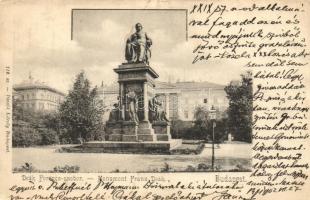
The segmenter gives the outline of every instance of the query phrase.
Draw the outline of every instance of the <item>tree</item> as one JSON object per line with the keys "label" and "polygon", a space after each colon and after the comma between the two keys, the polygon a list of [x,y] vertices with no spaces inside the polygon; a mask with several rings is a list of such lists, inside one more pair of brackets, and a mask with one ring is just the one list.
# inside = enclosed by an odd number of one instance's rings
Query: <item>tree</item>
{"label": "tree", "polygon": [[[193,131],[195,134],[199,139],[203,139],[212,140],[213,128],[213,123],[211,119],[210,118],[208,110],[204,107],[203,106],[199,106],[195,108],[194,117],[195,119],[194,124]],[[216,142],[220,142],[224,140],[226,136],[227,128],[227,122],[226,124],[227,119],[222,116],[225,116],[225,112],[220,112],[217,108],[216,111],[216,119],[215,121],[216,125],[214,131],[214,138]]]}
{"label": "tree", "polygon": [[188,135],[187,133],[190,127],[191,129],[192,125],[192,122],[188,121],[176,120],[172,120],[171,123],[171,132],[172,138],[177,138],[175,139],[181,138],[185,139]]}
{"label": "tree", "polygon": [[19,120],[23,120],[23,114],[24,116],[23,108],[21,104],[21,100],[18,98],[13,98],[12,105],[12,118],[13,122],[15,122]]}
{"label": "tree", "polygon": [[203,127],[207,126],[206,125],[206,123],[208,119],[208,112],[206,108],[202,106],[197,106],[195,109],[194,113],[195,125]]}
{"label": "tree", "polygon": [[86,77],[84,72],[82,72],[77,75],[72,90],[70,90],[68,95],[63,103],[60,108],[60,114],[62,122],[65,128],[69,131],[70,135],[72,141],[76,141],[80,138],[87,140],[92,140],[98,131],[102,131],[103,126],[102,121],[103,108],[96,98],[97,98],[97,87],[91,89],[89,80]]}
{"label": "tree", "polygon": [[253,104],[252,85],[252,75],[250,71],[245,72],[247,73],[241,75],[241,81],[236,82],[232,82],[227,86],[225,88],[226,93],[229,100],[228,117],[228,129],[233,135],[236,140],[251,142],[252,140],[252,108]]}
{"label": "tree", "polygon": [[41,136],[41,145],[47,145],[59,143],[59,139],[57,134],[55,130],[46,128],[41,128],[38,130]]}
{"label": "tree", "polygon": [[207,139],[208,135],[207,131],[208,125],[208,112],[206,108],[202,106],[199,106],[195,108],[194,115],[194,119],[195,119],[193,128],[191,130],[191,134],[195,136],[193,137],[196,139]]}
{"label": "tree", "polygon": [[38,145],[41,143],[41,136],[39,132],[35,129],[27,127],[15,127],[17,126],[13,127],[12,143],[13,147],[26,147]]}
{"label": "tree", "polygon": [[[211,119],[210,119],[208,111],[206,107],[200,105],[195,108],[194,113],[194,121],[188,121],[176,120],[172,121],[171,126],[171,134],[173,138],[179,138],[191,140],[205,140],[212,141],[212,136],[213,128]],[[215,137],[215,142],[221,142],[227,139],[227,120],[225,112],[222,112],[218,110],[216,112],[217,120],[216,118]]]}

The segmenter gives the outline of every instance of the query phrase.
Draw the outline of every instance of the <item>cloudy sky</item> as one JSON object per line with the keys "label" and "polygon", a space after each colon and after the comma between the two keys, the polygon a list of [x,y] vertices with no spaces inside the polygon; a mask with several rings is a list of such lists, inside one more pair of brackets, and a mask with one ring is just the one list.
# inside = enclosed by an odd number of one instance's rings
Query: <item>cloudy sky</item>
{"label": "cloudy sky", "polygon": [[[191,53],[192,47],[190,43],[186,41],[186,12],[181,10],[170,11],[164,10],[160,11],[156,10],[151,11],[139,10],[74,10],[73,15],[73,40],[71,40],[71,18],[69,10],[53,10],[53,8],[42,9],[34,10],[30,13],[25,14],[14,22],[19,29],[14,33],[14,83],[18,83],[27,78],[30,71],[34,78],[65,92],[71,87],[75,76],[80,71],[84,69],[93,86],[98,85],[103,81],[106,85],[116,81],[117,77],[113,69],[123,62],[125,62],[124,55],[125,42],[129,35],[135,32],[134,25],[139,21],[153,41],[152,50],[152,56],[150,64],[160,76],[160,81],[174,81],[178,80],[185,81],[208,81],[222,84],[226,84],[231,80],[239,77],[240,70],[234,66],[234,70],[227,70],[227,64],[218,62],[202,63],[198,65],[191,65],[192,57]],[[228,73],[223,74],[221,70],[225,70]]]}

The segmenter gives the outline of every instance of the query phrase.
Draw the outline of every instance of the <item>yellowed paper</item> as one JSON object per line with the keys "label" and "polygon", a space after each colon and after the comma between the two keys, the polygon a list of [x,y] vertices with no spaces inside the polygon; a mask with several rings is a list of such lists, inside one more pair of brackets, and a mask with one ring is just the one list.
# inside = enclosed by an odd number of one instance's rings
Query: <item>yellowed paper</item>
{"label": "yellowed paper", "polygon": [[309,1],[169,1],[32,1],[4,1],[0,2],[1,94],[1,126],[0,199],[97,200],[101,199],[130,200],[210,199],[214,200],[231,199],[290,199],[305,200],[309,198],[309,64],[309,27],[310,11]]}

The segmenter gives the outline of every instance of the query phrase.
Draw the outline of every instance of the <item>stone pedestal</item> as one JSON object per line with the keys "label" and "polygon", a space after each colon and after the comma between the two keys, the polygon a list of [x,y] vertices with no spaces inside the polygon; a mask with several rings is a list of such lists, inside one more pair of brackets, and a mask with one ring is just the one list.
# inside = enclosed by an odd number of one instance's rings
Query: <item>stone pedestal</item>
{"label": "stone pedestal", "polygon": [[166,141],[136,142],[114,141],[94,141],[83,143],[80,148],[72,148],[71,147],[70,152],[74,152],[81,153],[79,152],[88,153],[137,153],[142,154],[140,153],[147,154],[170,154],[170,152],[177,148],[182,144],[182,140],[171,139],[173,140]]}
{"label": "stone pedestal", "polygon": [[170,124],[169,122],[161,121],[157,121],[153,122],[152,126],[154,130],[156,137],[158,141],[167,141],[171,140],[170,128]]}
{"label": "stone pedestal", "polygon": [[[154,79],[158,77],[158,74],[148,65],[144,63],[124,63],[114,70],[118,75],[118,80],[120,87],[119,94],[120,104],[122,109],[121,113],[124,120],[122,126],[122,141],[156,141],[157,137],[155,136],[154,131],[150,122],[149,123],[148,114],[149,110],[148,105],[149,100],[155,96],[154,92],[155,84]],[[136,105],[136,113],[138,120],[138,125],[132,124],[135,122],[130,122],[130,109],[132,108],[132,104],[130,108],[130,101],[128,100],[129,92],[131,92],[131,94],[135,94],[136,98],[135,107]]]}
{"label": "stone pedestal", "polygon": [[135,122],[131,121],[124,121],[123,124],[122,128],[123,132],[122,142],[123,141],[137,141],[137,136],[138,126]]}
{"label": "stone pedestal", "polygon": [[[119,117],[120,121],[112,122],[107,122],[106,127],[109,141],[102,143],[89,143],[87,147],[91,150],[107,152],[115,150],[115,151],[136,152],[164,152],[169,153],[169,151],[179,145],[180,145],[180,141],[174,140],[171,139],[169,122],[163,121],[158,121],[151,123],[149,119],[149,102],[155,95],[155,84],[154,79],[158,77],[157,73],[149,66],[143,63],[126,63],[113,70],[118,74],[119,90]],[[168,101],[166,98],[166,109],[169,113]],[[131,117],[135,114],[135,117]]]}
{"label": "stone pedestal", "polygon": [[108,140],[113,141],[122,141],[122,121],[118,121],[112,122],[108,121],[106,124],[106,133],[108,136]]}
{"label": "stone pedestal", "polygon": [[138,141],[156,141],[157,139],[154,133],[154,131],[150,122],[148,121],[140,121],[138,129]]}

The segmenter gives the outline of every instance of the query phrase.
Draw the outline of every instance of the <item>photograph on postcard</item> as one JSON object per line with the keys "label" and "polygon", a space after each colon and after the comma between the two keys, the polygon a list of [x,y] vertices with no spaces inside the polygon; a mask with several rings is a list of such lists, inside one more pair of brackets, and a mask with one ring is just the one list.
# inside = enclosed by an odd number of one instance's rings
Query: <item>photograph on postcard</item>
{"label": "photograph on postcard", "polygon": [[[44,33],[34,33],[32,28],[22,27],[23,33],[29,35],[28,40],[21,44],[24,48],[17,47],[14,62],[12,155],[13,173],[41,172],[48,173],[96,173],[183,172],[251,172],[252,120],[253,94],[252,83],[252,73],[239,67],[231,67],[231,63],[227,61],[198,62],[200,58],[191,60],[192,54],[212,48],[206,44],[197,46],[193,51],[188,41],[188,9],[71,9],[71,25],[66,27],[71,35],[62,36],[62,30],[46,34],[48,27],[40,27]],[[37,43],[39,35],[50,36],[45,43]]]}

